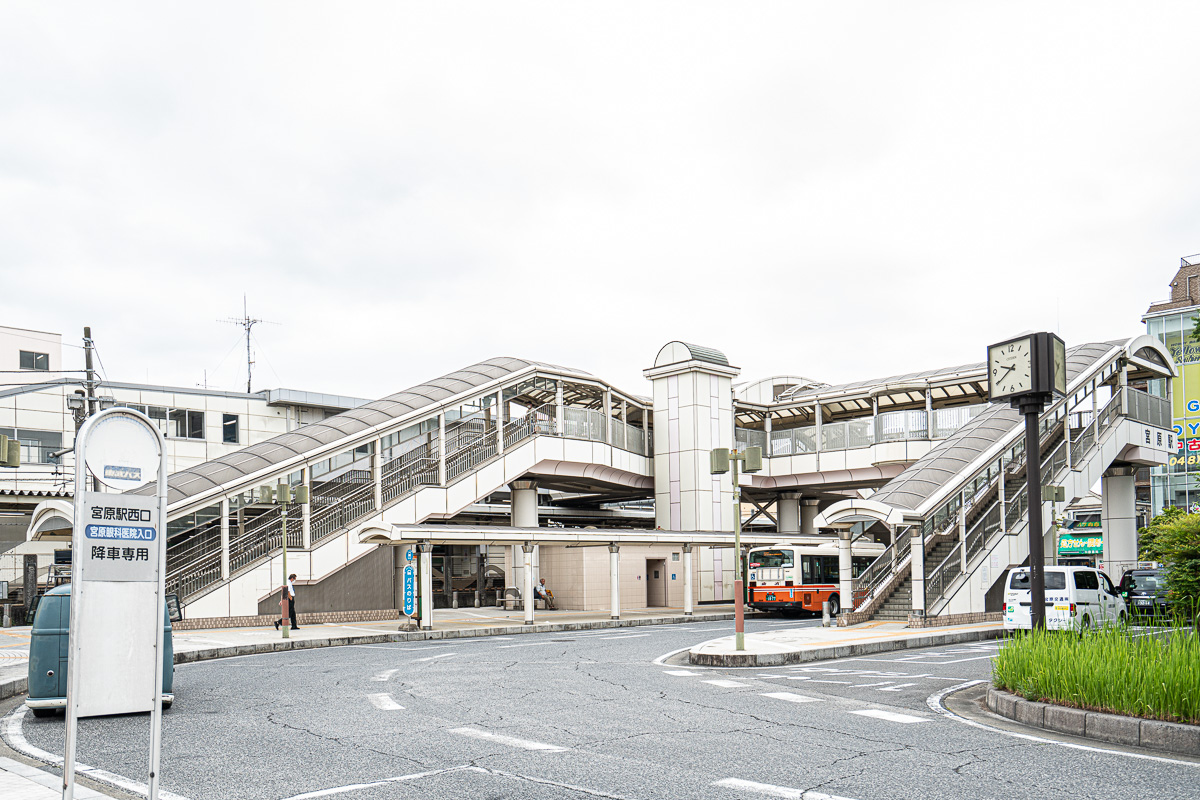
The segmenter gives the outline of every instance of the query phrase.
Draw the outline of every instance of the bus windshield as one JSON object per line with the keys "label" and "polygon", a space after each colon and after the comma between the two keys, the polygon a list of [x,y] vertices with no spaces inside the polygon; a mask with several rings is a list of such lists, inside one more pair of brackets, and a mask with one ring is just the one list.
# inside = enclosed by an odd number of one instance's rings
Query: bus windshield
{"label": "bus windshield", "polygon": [[751,553],[749,568],[775,568],[790,567],[794,566],[793,557],[794,550],[764,550]]}

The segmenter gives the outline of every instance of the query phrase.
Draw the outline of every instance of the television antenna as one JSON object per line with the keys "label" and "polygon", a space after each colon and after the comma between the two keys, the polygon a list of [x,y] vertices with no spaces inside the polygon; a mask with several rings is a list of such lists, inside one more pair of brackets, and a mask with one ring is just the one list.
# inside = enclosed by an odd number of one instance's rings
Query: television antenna
{"label": "television antenna", "polygon": [[238,325],[244,328],[246,344],[247,372],[247,394],[252,393],[252,372],[254,364],[254,360],[251,345],[251,332],[254,325],[262,323],[273,324],[279,324],[270,321],[249,317],[246,295],[243,295],[243,316],[239,318],[228,318],[217,321],[226,323]]}

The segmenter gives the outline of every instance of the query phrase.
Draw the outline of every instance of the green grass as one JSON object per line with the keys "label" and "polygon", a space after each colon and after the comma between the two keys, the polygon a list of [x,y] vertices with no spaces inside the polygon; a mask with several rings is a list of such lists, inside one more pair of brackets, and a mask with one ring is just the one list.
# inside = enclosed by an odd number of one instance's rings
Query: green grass
{"label": "green grass", "polygon": [[1122,625],[1085,633],[1082,637],[1065,632],[1024,631],[1003,643],[993,665],[993,685],[1032,700],[1044,701],[1080,708],[1175,722],[1200,724],[1200,637],[1194,628],[1180,626],[1161,638],[1140,634]]}

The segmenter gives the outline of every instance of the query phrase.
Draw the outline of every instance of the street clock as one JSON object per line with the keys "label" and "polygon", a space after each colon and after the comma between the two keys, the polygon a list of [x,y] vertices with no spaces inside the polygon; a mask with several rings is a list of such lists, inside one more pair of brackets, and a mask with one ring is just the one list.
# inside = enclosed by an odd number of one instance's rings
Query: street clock
{"label": "street clock", "polygon": [[989,346],[987,362],[989,398],[993,402],[1035,395],[1047,398],[1053,395],[1063,396],[1066,392],[1066,354],[1064,342],[1055,334],[1042,332],[1026,334]]}

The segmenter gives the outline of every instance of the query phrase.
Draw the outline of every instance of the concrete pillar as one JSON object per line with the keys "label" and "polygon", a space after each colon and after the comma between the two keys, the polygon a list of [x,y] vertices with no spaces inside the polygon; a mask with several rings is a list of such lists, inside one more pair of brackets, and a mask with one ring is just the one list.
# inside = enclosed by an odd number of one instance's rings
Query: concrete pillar
{"label": "concrete pillar", "polygon": [[671,341],[659,351],[653,366],[642,373],[653,383],[653,424],[656,434],[654,464],[655,526],[664,530],[689,531],[732,531],[734,513],[731,476],[710,473],[710,453],[713,448],[735,448],[732,379],[740,373],[715,349]]}
{"label": "concrete pillar", "polygon": [[524,579],[522,592],[524,615],[524,624],[531,626],[534,622],[535,598],[534,593],[533,564],[533,545],[527,543],[522,545]]}
{"label": "concrete pillar", "polygon": [[818,472],[820,469],[820,458],[823,447],[823,412],[820,402],[814,403],[815,431],[815,450],[816,454],[815,465]]}
{"label": "concrete pillar", "polygon": [[603,400],[604,408],[603,423],[605,426],[604,441],[611,446],[613,443],[613,407],[611,390],[607,388],[604,391]]}
{"label": "concrete pillar", "polygon": [[[615,545],[609,545],[608,549],[610,554],[609,562],[610,568],[610,618],[616,620],[620,618],[619,551],[619,546]],[[689,559],[690,554],[687,554],[684,559]]]}
{"label": "concrete pillar", "polygon": [[910,557],[912,592],[911,603],[913,616],[923,617],[925,613],[925,576],[924,561],[925,557],[923,537],[920,524],[912,528],[911,551],[911,559]]}
{"label": "concrete pillar", "polygon": [[511,498],[510,505],[511,525],[514,527],[529,528],[539,527],[537,489],[537,482],[532,480],[518,480],[509,484]]}
{"label": "concrete pillar", "polygon": [[438,478],[440,486],[445,486],[447,478],[446,463],[446,451],[447,447],[446,436],[446,422],[444,413],[439,413],[438,417],[439,431],[438,464]]}
{"label": "concrete pillar", "polygon": [[1103,563],[1105,570],[1114,581],[1121,579],[1120,573],[1129,566],[1129,562],[1137,562],[1137,528],[1135,510],[1135,467],[1129,466],[1111,467],[1104,472],[1101,481],[1103,541]]}
{"label": "concrete pillar", "polygon": [[927,439],[931,440],[934,439],[934,415],[932,405],[932,401],[931,390],[927,387],[924,393],[925,397],[926,422],[927,432]]}
{"label": "concrete pillar", "polygon": [[382,509],[382,468],[383,456],[381,450],[381,442],[377,439],[372,446],[371,467],[375,508],[377,510]]}
{"label": "concrete pillar", "polygon": [[313,499],[312,495],[311,480],[311,473],[310,468],[306,466],[301,471],[301,481],[302,485],[308,486],[310,494],[310,502],[301,505],[302,547],[306,550],[310,549],[311,545],[311,512]]}
{"label": "concrete pillar", "polygon": [[851,531],[838,531],[839,589],[840,601],[843,609],[848,612],[854,610],[852,562],[851,547]]}
{"label": "concrete pillar", "polygon": [[220,575],[222,581],[228,579],[230,572],[230,526],[229,522],[230,504],[228,498],[220,500],[220,547],[221,551],[220,566]]}
{"label": "concrete pillar", "polygon": [[564,436],[566,432],[565,425],[566,424],[565,415],[564,389],[562,379],[556,382],[556,397],[555,402],[556,406],[557,436]]}
{"label": "concrete pillar", "polygon": [[479,545],[478,548],[476,566],[476,586],[474,602],[474,606],[478,608],[482,606],[483,588],[487,545]]}
{"label": "concrete pillar", "polygon": [[496,414],[495,418],[497,455],[504,453],[504,425],[507,415],[507,409],[503,407],[503,391],[498,391],[496,395]]}
{"label": "concrete pillar", "polygon": [[797,534],[801,532],[800,506],[801,496],[799,492],[784,492],[779,495],[777,502],[777,511],[778,533],[783,534]]}
{"label": "concrete pillar", "polygon": [[693,616],[693,594],[692,571],[692,544],[686,544],[682,546],[683,555],[684,591],[683,612],[685,616]]}
{"label": "concrete pillar", "polygon": [[763,415],[763,419],[765,438],[765,443],[763,449],[763,455],[768,457],[772,455],[772,419],[769,413]]}
{"label": "concrete pillar", "polygon": [[961,560],[961,569],[965,573],[967,569],[966,542],[967,529],[966,524],[965,491],[960,492],[960,502],[957,517],[958,517],[957,524],[959,535],[959,548]]}
{"label": "concrete pillar", "polygon": [[807,536],[814,536],[818,533],[815,522],[819,510],[818,508],[819,502],[815,497],[801,500],[800,515],[800,534]]}
{"label": "concrete pillar", "polygon": [[433,545],[428,542],[420,542],[418,548],[420,563],[420,587],[419,592],[420,614],[420,625],[423,630],[432,630],[433,597],[432,588],[432,564],[431,555]]}

